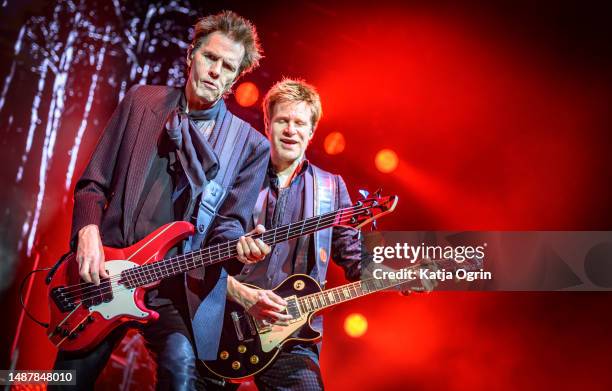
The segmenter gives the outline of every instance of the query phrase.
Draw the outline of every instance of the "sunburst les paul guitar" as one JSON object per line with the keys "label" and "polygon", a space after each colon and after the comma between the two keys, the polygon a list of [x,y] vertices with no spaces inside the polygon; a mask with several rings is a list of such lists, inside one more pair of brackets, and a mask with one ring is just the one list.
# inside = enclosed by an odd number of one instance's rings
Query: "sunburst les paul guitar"
{"label": "sunburst les paul guitar", "polygon": [[[281,350],[299,343],[312,343],[320,340],[321,334],[312,327],[310,322],[315,313],[332,306],[393,287],[410,288],[406,285],[414,281],[403,279],[382,279],[370,278],[325,290],[321,288],[317,281],[307,275],[297,274],[289,277],[272,290],[288,303],[284,313],[291,315],[293,319],[284,324],[270,324],[248,314],[242,306],[230,300],[226,301],[224,321],[218,354],[216,360],[202,361],[206,368],[216,375],[231,382],[243,382],[263,370],[272,363]],[[457,263],[453,259],[433,263],[412,265],[413,269],[425,268],[429,270],[440,268],[447,270],[463,269],[467,271],[475,270],[482,265],[482,261]],[[255,286],[248,285],[254,288],[261,289]]]}
{"label": "sunburst les paul guitar", "polygon": [[[172,222],[161,227],[139,242],[127,248],[116,248],[104,247],[105,267],[110,277],[102,279],[99,285],[84,282],[79,275],[75,254],[71,253],[61,263],[50,280],[48,291],[50,314],[48,337],[57,348],[67,351],[78,351],[92,348],[105,338],[111,331],[128,322],[143,324],[158,319],[158,313],[147,308],[144,302],[146,291],[158,285],[161,280],[198,268],[212,265],[236,257],[236,241],[229,241],[177,256],[163,259],[167,251],[194,232],[194,227],[188,222]],[[250,235],[269,245],[310,234],[316,231],[335,226],[359,228],[381,216],[394,210],[398,200],[396,196],[382,197],[376,194],[360,201],[352,206],[279,227],[260,234]]]}

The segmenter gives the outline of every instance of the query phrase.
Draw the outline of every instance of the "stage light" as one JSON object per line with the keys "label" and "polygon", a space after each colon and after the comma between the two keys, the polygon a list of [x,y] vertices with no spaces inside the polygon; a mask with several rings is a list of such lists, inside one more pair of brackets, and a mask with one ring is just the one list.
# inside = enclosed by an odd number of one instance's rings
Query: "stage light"
{"label": "stage light", "polygon": [[346,317],[344,324],[344,328],[346,333],[350,336],[356,338],[363,336],[367,330],[368,326],[367,319],[362,315],[358,313],[353,313]]}
{"label": "stage light", "polygon": [[399,161],[397,154],[393,150],[387,149],[383,149],[378,152],[375,158],[375,164],[378,170],[384,173],[391,173],[398,167]]}
{"label": "stage light", "polygon": [[342,153],[344,150],[346,145],[346,141],[342,133],[338,132],[332,132],[325,137],[324,144],[324,148],[327,154],[332,155],[336,155]]}
{"label": "stage light", "polygon": [[236,90],[235,94],[235,98],[238,104],[244,107],[249,107],[255,104],[259,97],[259,91],[257,87],[254,83],[250,82],[245,82],[240,84]]}

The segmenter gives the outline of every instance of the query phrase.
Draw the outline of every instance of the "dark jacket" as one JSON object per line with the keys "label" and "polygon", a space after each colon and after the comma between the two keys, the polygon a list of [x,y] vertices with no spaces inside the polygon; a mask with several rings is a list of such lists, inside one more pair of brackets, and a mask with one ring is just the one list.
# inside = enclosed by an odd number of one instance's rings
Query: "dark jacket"
{"label": "dark jacket", "polygon": [[[149,167],[157,147],[157,143],[169,114],[177,105],[181,92],[179,88],[140,85],[131,88],[113,114],[82,176],[76,184],[74,196],[74,209],[71,235],[73,249],[76,245],[74,239],[81,228],[89,224],[100,225],[103,244],[105,232],[111,229],[109,222],[118,223],[121,229],[121,241],[112,245],[124,247],[133,244],[134,211],[141,194]],[[210,244],[236,239],[243,234],[249,221],[268,163],[269,143],[259,132],[252,128],[244,151],[239,157],[239,172],[233,186],[219,212],[220,217],[214,221],[208,236]],[[214,133],[210,139],[216,139]]]}
{"label": "dark jacket", "polygon": [[[118,106],[110,119],[85,171],[77,183],[75,188],[71,247],[75,248],[78,231],[87,224],[99,225],[103,243],[108,246],[125,247],[134,244],[135,210],[142,194],[148,172],[158,147],[158,142],[170,113],[177,107],[181,92],[179,88],[140,85],[132,87]],[[269,144],[266,138],[251,127],[243,150],[234,157],[238,160],[235,179],[208,232],[206,246],[236,239],[243,235],[252,215],[252,211],[265,175],[269,157]],[[221,133],[228,130],[218,121],[209,140],[213,146]],[[198,291],[191,290],[187,293],[203,298],[210,289],[199,287]],[[238,261],[234,261],[237,273],[242,265]],[[213,279],[218,279],[218,271],[209,275]],[[210,162],[202,161],[204,167]],[[226,115],[234,116],[228,111]]]}

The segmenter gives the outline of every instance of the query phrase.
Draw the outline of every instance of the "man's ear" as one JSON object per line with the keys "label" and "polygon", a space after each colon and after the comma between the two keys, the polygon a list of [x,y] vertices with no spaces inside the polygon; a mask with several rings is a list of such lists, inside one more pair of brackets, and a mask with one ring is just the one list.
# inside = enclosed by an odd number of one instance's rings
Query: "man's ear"
{"label": "man's ear", "polygon": [[315,130],[315,129],[316,128],[312,127],[309,134],[309,142],[311,142],[314,136]]}
{"label": "man's ear", "polygon": [[194,47],[193,45],[190,45],[187,51],[187,55],[186,59],[187,65],[189,68],[191,65],[192,60],[194,56],[194,51],[193,53]]}

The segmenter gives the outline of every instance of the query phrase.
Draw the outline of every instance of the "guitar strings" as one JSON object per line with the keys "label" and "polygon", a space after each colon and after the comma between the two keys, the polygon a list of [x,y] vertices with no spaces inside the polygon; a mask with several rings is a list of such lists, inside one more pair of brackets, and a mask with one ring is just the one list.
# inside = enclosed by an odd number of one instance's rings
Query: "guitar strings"
{"label": "guitar strings", "polygon": [[[75,291],[68,291],[65,297],[71,300],[81,295],[75,292],[89,288],[92,289],[84,293],[90,294],[80,300],[93,300],[97,298],[100,298],[107,294],[132,289],[119,284],[112,284],[124,277],[120,274],[104,280],[105,284],[108,280],[109,285],[99,286],[93,290],[91,286],[81,288]],[[343,223],[349,221],[353,216],[358,215],[363,211],[369,209],[369,207],[354,206],[337,211],[329,212],[326,214],[320,215],[319,218],[312,218],[319,221],[309,223],[310,227],[306,228],[306,224],[301,230],[310,229],[324,222],[326,224],[336,219],[337,215],[340,215],[339,223]],[[236,256],[231,254],[235,248],[229,248],[223,251],[218,244],[218,249],[213,252],[211,248],[206,255],[209,257],[213,255],[220,257],[224,254],[223,258],[217,259],[211,264],[223,261]],[[290,233],[290,228],[293,223],[277,228],[275,233],[271,231],[261,234],[249,235],[253,237],[261,236],[264,240],[271,239],[265,237],[266,233],[273,237],[278,235],[278,231],[287,230],[286,234]],[[156,272],[158,271],[163,272],[161,267],[165,265],[156,265],[161,262],[156,262],[148,265]],[[172,258],[168,260],[178,261],[178,258],[186,258],[190,253]],[[233,244],[238,243],[239,240],[235,240],[227,243],[228,247]],[[205,250],[210,248],[204,248],[198,256],[202,259]],[[148,276],[142,275],[136,275],[135,278],[142,277],[146,278]],[[113,290],[114,287],[118,287],[120,286],[124,287],[121,289]],[[72,288],[82,284],[79,284],[70,286]],[[194,258],[194,267],[199,260],[197,262]],[[288,236],[286,240],[293,239]],[[206,266],[206,260],[205,264],[200,266]],[[134,270],[135,268],[125,270]],[[298,237],[302,235],[297,235]],[[88,284],[92,283],[84,283]]]}
{"label": "guitar strings", "polygon": [[[124,285],[117,284],[115,285],[111,284],[117,280],[110,282],[109,285],[100,286],[85,293],[91,293],[94,295],[89,295],[86,297],[81,298],[81,301],[86,300],[91,300],[101,298],[105,295],[120,292],[134,288],[129,288]],[[225,252],[230,252],[222,258],[217,259],[213,262],[208,264],[217,263],[234,257],[231,250],[236,250],[233,248],[230,250],[222,250]],[[160,262],[150,264],[150,266],[159,271],[162,269],[156,264]],[[353,215],[360,214],[359,213],[352,213],[352,215],[348,215],[348,221]],[[69,298],[74,299],[76,295],[78,299],[79,294],[73,295]],[[197,261],[194,260],[194,265],[192,266],[197,266]],[[120,286],[123,288],[114,290],[113,288],[119,287]],[[369,208],[362,208],[363,211]],[[292,238],[298,237],[301,235],[297,235]],[[220,253],[216,256],[221,256],[221,251]],[[320,224],[318,221],[315,225]],[[292,239],[288,237],[286,240]],[[148,276],[141,276],[146,278]],[[285,227],[279,227],[280,229]],[[204,264],[199,266],[205,266]],[[291,225],[290,223],[287,227]],[[127,270],[132,270],[131,268]],[[146,283],[142,285],[147,285]],[[156,281],[152,281],[152,283]]]}
{"label": "guitar strings", "polygon": [[[314,312],[323,308],[338,303],[325,304],[325,296],[329,293],[335,294],[337,293],[341,300],[343,298],[340,292],[345,289],[353,289],[357,295],[356,297],[345,298],[347,300],[351,300],[358,297],[384,290],[385,289],[396,287],[404,284],[408,284],[414,280],[407,279],[387,279],[391,282],[386,285],[384,282],[382,287],[374,287],[374,289],[366,292],[363,291],[363,285],[376,280],[376,277],[371,277],[364,280],[361,280],[340,286],[302,296],[297,299],[298,305],[307,306],[304,304],[312,304],[308,300],[313,299],[313,303],[319,303],[319,297],[322,298],[323,305],[321,308],[317,308]],[[424,265],[419,263],[405,268],[410,270],[417,269]],[[357,291],[357,287],[361,288],[362,294]],[[474,265],[467,264],[471,269]],[[456,265],[454,262],[452,266]]]}
{"label": "guitar strings", "polygon": [[[335,211],[327,213],[335,215],[333,216],[321,215],[321,218],[315,218],[312,220],[317,219],[317,222],[312,221],[306,225],[305,224],[301,231],[302,233],[304,229],[310,229],[314,226],[321,224],[322,221],[326,224],[336,219],[339,211]],[[235,248],[230,248],[223,250],[219,248],[213,251],[209,251],[207,255],[208,257],[213,256],[221,256],[221,254],[226,254],[224,259],[215,260],[213,263],[219,262],[227,258],[233,257],[232,253]],[[345,222],[342,220],[350,220],[351,217],[360,213],[359,207],[349,207],[351,208],[342,209],[342,216],[339,220],[340,223]],[[101,286],[97,288],[99,289],[90,290],[86,293],[96,293],[104,289],[108,294],[108,287],[112,288],[112,282],[114,282],[121,279],[123,277],[120,275],[111,277],[111,286]],[[290,233],[291,228],[289,227],[294,224],[290,224],[278,228],[277,231],[281,232],[280,236]],[[159,271],[162,272],[161,268],[166,265],[160,265],[159,266],[160,262],[156,262],[149,265],[153,270],[150,270],[155,272]],[[93,286],[87,286],[83,288],[76,291],[70,291],[67,293],[71,293],[73,298],[79,294],[73,295],[80,290],[91,289]],[[187,255],[182,255],[175,258],[168,259],[175,261],[179,258],[187,258],[189,254],[185,254]],[[142,270],[140,275],[133,276],[137,278],[140,277],[146,278],[149,276],[144,275]],[[269,231],[268,238],[263,239],[269,239],[269,236],[275,236],[278,235],[278,232],[274,235],[275,232]],[[194,262],[193,266],[196,266],[199,260],[193,259],[189,260]],[[354,209],[351,214],[343,212],[350,211],[350,209]],[[202,254],[197,255],[202,258],[204,254],[200,253]],[[256,234],[264,236],[266,233],[262,234]],[[127,269],[128,270],[133,270],[137,268]],[[369,208],[360,208],[364,210]],[[333,217],[333,220],[330,220],[330,217]],[[287,232],[282,232],[285,230],[286,228]],[[237,241],[233,241],[233,243],[237,243]],[[187,265],[191,266],[188,262]],[[109,280],[105,279],[105,282]],[[91,284],[90,282],[85,284]],[[201,250],[206,250],[205,248]],[[86,300],[90,298],[86,298]]]}
{"label": "guitar strings", "polygon": [[[220,255],[224,251],[230,251],[229,246],[237,243],[240,240],[235,240],[223,243],[222,243],[185,254],[183,254],[156,262],[148,265],[155,265],[161,262],[174,261],[182,261],[189,257],[194,257],[195,253],[199,252],[201,253],[195,256],[207,256],[209,257],[215,253],[215,255]],[[329,221],[328,219],[332,214],[334,218],[342,212],[343,213],[360,207],[360,205],[355,205],[353,206],[330,212],[317,216],[311,218],[303,221],[302,231],[316,219],[318,220],[315,225],[320,224],[320,220],[325,220],[326,225]],[[261,234],[247,234],[246,237],[252,237],[257,238],[260,236],[266,240],[270,238],[263,237],[266,235],[275,237],[278,232],[287,229],[288,233],[289,233],[291,225],[296,225],[301,222],[295,222],[281,226]],[[81,286],[85,289],[91,288],[91,283],[86,282],[67,286],[66,292],[71,293],[75,292],[74,288]],[[114,281],[120,280],[123,276],[119,275],[108,278],[102,279],[101,282]],[[131,269],[125,269],[138,272],[138,268],[146,265],[140,265]],[[223,245],[228,246],[228,249],[220,250]],[[147,277],[143,275],[135,276],[136,277]],[[304,224],[309,220],[311,220],[308,224]],[[208,250],[207,254],[203,253]],[[281,232],[281,236],[285,234]],[[217,247],[217,249],[213,249],[213,247]],[[311,226],[306,229],[311,229]]]}
{"label": "guitar strings", "polygon": [[[237,244],[240,240],[234,240],[222,243],[197,250],[191,252],[186,254],[181,254],[174,257],[162,260],[148,265],[153,265],[169,261],[183,261],[189,257],[204,256],[220,255],[224,251],[229,251],[230,246]],[[330,212],[301,221],[303,224],[310,220],[310,222],[302,227],[302,231],[308,226],[307,230],[312,228],[311,224],[315,219],[319,220],[314,225],[320,224],[320,220],[325,220],[326,224],[330,222],[328,219],[332,214],[334,218],[342,212],[343,213],[352,209],[360,208],[360,205],[353,205],[353,206]],[[260,234],[248,234],[243,236],[248,237],[253,237],[256,239],[260,237],[266,240],[271,236],[275,237],[279,231],[285,230],[290,231],[292,225],[299,227],[300,222],[297,222],[284,225]],[[86,282],[82,283],[66,286],[65,292],[70,293],[76,292],[73,288],[81,287],[85,289],[91,288],[92,283]],[[119,280],[124,277],[119,274],[108,278],[101,279],[100,283],[109,281],[111,282]],[[147,265],[140,265],[125,271],[129,270],[138,272],[138,268]],[[227,246],[228,249],[222,250],[221,246]],[[147,277],[143,275],[134,277]],[[193,255],[198,252],[201,254]],[[281,236],[286,233],[280,233]]]}
{"label": "guitar strings", "polygon": [[[305,303],[312,304],[307,300],[313,299],[318,301],[318,296],[324,298],[327,294],[331,293],[335,296],[337,292],[340,299],[344,298],[339,293],[345,289],[353,289],[358,296],[346,298],[346,301],[350,300],[386,289],[394,287],[411,282],[413,280],[399,280],[393,279],[391,284],[383,286],[367,292],[363,290],[363,284],[375,280],[373,277],[365,280],[356,281],[348,284],[309,294],[298,298],[298,305],[306,307]],[[323,298],[323,306],[315,310],[320,310],[327,306],[333,305],[338,303],[326,304]],[[407,268],[408,269],[413,269],[422,266],[418,264]],[[362,294],[358,294],[357,287],[361,287]]]}

